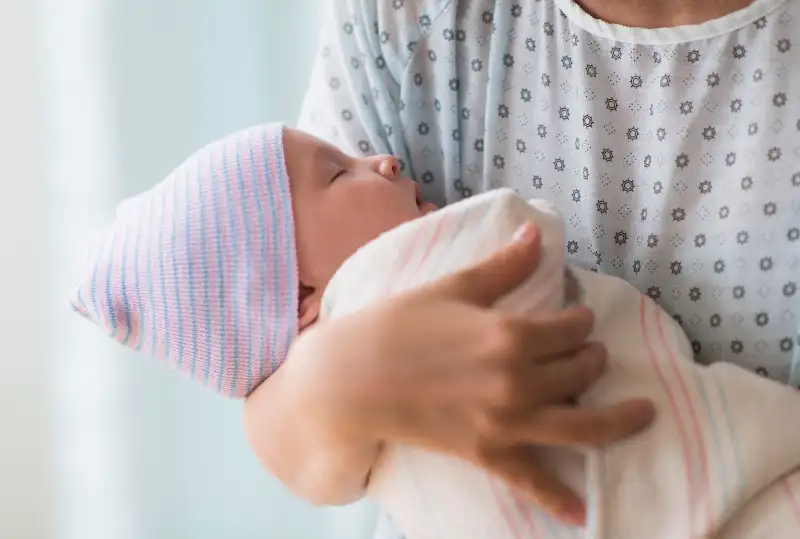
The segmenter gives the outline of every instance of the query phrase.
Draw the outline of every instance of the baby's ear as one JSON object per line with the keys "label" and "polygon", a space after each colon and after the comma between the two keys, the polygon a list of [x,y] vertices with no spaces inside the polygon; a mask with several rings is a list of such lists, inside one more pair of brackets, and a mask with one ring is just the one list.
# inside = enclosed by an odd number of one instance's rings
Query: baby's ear
{"label": "baby's ear", "polygon": [[321,308],[321,293],[316,289],[309,287],[301,286],[299,302],[298,327],[300,333],[317,321]]}

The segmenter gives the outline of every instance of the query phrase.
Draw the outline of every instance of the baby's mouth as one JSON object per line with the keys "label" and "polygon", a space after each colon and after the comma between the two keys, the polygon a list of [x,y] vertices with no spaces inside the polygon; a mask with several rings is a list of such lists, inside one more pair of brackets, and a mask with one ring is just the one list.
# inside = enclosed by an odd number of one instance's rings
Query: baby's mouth
{"label": "baby's mouth", "polygon": [[415,196],[416,204],[419,210],[421,215],[425,215],[432,212],[437,210],[439,208],[437,206],[431,203],[427,202],[423,199],[419,185],[415,181]]}

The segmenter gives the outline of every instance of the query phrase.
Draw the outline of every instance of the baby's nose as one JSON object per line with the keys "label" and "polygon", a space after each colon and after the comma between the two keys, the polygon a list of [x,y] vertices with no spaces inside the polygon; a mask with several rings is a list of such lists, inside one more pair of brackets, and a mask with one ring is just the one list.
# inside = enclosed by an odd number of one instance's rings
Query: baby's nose
{"label": "baby's nose", "polygon": [[377,173],[391,181],[395,181],[399,176],[400,168],[398,160],[394,156],[388,155],[375,156]]}

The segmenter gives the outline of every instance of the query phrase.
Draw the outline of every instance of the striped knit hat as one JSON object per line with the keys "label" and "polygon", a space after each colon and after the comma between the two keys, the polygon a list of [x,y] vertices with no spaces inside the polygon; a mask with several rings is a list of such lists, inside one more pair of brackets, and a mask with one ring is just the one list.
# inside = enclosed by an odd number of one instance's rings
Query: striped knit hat
{"label": "striped knit hat", "polygon": [[198,151],[154,188],[120,204],[115,221],[90,244],[89,262],[71,302],[77,312],[106,329],[111,337],[126,346],[164,360],[186,375],[227,396],[244,397],[280,366],[297,331],[298,305],[298,283],[293,214],[283,148],[283,125],[272,123],[237,132]]}

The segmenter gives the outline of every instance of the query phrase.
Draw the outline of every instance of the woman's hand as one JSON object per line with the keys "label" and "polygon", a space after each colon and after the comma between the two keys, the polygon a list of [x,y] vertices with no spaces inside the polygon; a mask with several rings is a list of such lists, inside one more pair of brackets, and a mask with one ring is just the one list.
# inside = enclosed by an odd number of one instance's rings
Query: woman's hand
{"label": "woman's hand", "polygon": [[[374,458],[380,442],[411,444],[464,458],[500,476],[523,491],[549,513],[572,524],[583,522],[583,502],[537,462],[529,450],[529,445],[596,446],[619,440],[644,429],[653,420],[653,407],[645,402],[628,402],[608,408],[582,409],[569,404],[602,374],[607,359],[602,346],[585,343],[593,322],[591,313],[583,308],[527,318],[514,318],[490,308],[493,303],[523,282],[536,266],[539,244],[535,233],[528,229],[519,240],[479,265],[354,314],[318,326],[299,338],[284,368],[291,366],[304,387],[302,400],[305,420],[318,429],[319,438]],[[330,462],[348,462],[348,457],[331,457]]]}

